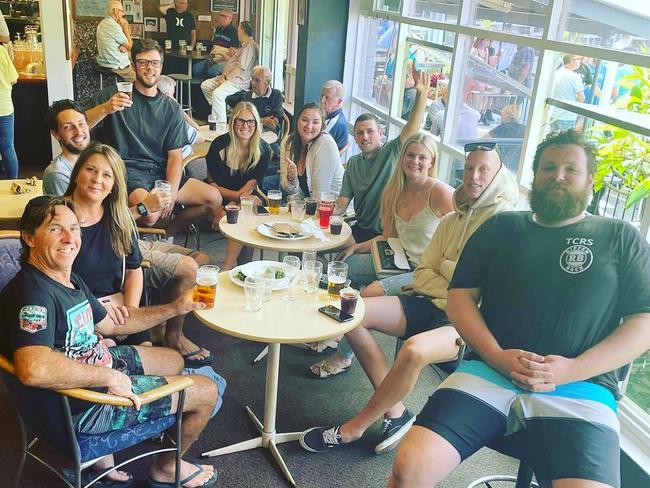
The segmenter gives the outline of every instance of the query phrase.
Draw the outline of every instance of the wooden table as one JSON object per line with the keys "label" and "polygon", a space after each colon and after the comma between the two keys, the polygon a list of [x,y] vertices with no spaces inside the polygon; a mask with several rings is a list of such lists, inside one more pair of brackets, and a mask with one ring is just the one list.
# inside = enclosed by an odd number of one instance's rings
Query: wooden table
{"label": "wooden table", "polygon": [[[42,180],[37,180],[36,186],[28,186],[25,179],[18,179],[14,180],[0,180],[0,220],[12,220],[19,221],[26,205],[31,199],[43,195],[42,184]],[[24,188],[29,188],[31,191],[25,194],[15,194],[10,191],[11,185],[15,182]]]}
{"label": "wooden table", "polygon": [[244,407],[261,436],[225,447],[203,453],[203,456],[212,457],[261,447],[269,449],[288,480],[295,486],[296,483],[277,448],[278,444],[294,441],[300,438],[302,432],[276,433],[277,393],[278,389],[280,350],[281,344],[300,343],[318,341],[342,335],[356,327],[361,321],[365,312],[364,302],[359,298],[353,320],[345,323],[339,323],[320,313],[317,309],[328,304],[327,293],[321,290],[312,295],[305,294],[300,290],[295,290],[296,300],[289,303],[280,299],[285,290],[274,291],[271,302],[264,303],[260,311],[249,313],[244,311],[245,297],[244,289],[231,281],[227,272],[220,273],[215,306],[212,310],[194,311],[195,315],[207,326],[221,333],[248,340],[269,344],[269,357],[267,363],[265,401],[263,422],[254,414],[250,407]]}
{"label": "wooden table", "polygon": [[325,236],[331,240],[323,241],[313,236],[306,239],[292,240],[273,239],[262,235],[257,231],[257,227],[264,222],[281,222],[296,223],[287,212],[287,207],[281,207],[279,215],[243,215],[240,210],[238,224],[228,224],[225,216],[220,220],[219,228],[225,236],[243,245],[276,252],[301,252],[306,249],[313,249],[317,251],[325,251],[338,248],[344,245],[353,237],[350,226],[344,222],[341,235],[332,235],[328,229],[322,229]]}

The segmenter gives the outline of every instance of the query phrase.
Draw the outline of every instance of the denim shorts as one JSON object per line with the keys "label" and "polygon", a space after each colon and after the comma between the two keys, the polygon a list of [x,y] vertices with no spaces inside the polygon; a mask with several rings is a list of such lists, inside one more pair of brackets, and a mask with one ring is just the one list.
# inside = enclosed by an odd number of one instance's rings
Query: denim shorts
{"label": "denim shorts", "polygon": [[[101,404],[95,404],[86,410],[74,416],[75,427],[78,432],[86,434],[98,434],[122,429],[135,424],[142,423],[158,418],[170,415],[171,411],[171,396],[167,396],[142,406],[138,412],[132,407],[119,407]],[[132,389],[134,393],[139,394],[167,384],[167,380],[163,376],[144,375],[142,363],[136,349],[131,346],[116,346],[108,349],[113,359],[113,368],[129,376],[132,382]]]}

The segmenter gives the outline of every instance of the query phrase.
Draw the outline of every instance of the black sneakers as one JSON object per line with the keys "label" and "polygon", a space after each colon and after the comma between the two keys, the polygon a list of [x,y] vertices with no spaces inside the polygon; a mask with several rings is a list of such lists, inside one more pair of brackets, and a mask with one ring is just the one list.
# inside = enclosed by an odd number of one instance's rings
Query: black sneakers
{"label": "black sneakers", "polygon": [[399,418],[392,419],[388,418],[384,418],[382,425],[383,434],[381,442],[375,446],[375,454],[381,454],[395,447],[401,440],[408,431],[414,422],[416,418],[407,408]]}
{"label": "black sneakers", "polygon": [[349,445],[351,443],[343,443],[341,434],[340,433],[340,425],[332,427],[314,427],[304,431],[299,440],[299,442],[302,448],[310,452],[319,453],[329,452],[335,449]]}

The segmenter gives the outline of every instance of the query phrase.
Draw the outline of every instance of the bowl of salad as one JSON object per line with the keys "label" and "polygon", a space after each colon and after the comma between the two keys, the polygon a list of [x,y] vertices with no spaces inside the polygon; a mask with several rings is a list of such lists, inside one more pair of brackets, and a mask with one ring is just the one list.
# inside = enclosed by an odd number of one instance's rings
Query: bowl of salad
{"label": "bowl of salad", "polygon": [[282,263],[274,261],[255,261],[233,268],[229,274],[230,279],[238,286],[244,287],[244,282],[247,276],[254,276],[258,271],[265,270],[270,270],[275,273],[275,278],[273,286],[273,290],[282,290],[287,288],[288,284],[283,270]]}

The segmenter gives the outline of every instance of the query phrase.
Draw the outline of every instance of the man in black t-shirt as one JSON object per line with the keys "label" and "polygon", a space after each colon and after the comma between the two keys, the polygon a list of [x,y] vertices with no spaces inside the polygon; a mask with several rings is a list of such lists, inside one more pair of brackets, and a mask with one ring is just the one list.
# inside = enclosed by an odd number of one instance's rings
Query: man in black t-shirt
{"label": "man in black t-shirt", "polygon": [[167,38],[172,41],[172,49],[178,49],[178,40],[184,40],[188,46],[194,46],[196,42],[196,27],[193,15],[188,10],[189,0],[175,0],[173,4],[163,6],[159,6],[159,10],[166,20],[167,30]]}
{"label": "man in black t-shirt", "polygon": [[534,179],[530,198],[531,212],[512,212],[496,215],[484,223],[471,237],[463,251],[449,287],[447,315],[475,353],[438,387],[419,415],[396,458],[390,486],[420,487],[438,483],[459,463],[481,447],[509,434],[524,435],[537,479],[555,487],[620,487],[619,425],[616,406],[618,369],[650,348],[650,246],[635,228],[624,222],[585,214],[597,165],[593,150],[574,130],[550,134],[537,148],[533,165]]}
{"label": "man in black t-shirt", "polygon": [[[76,430],[82,433],[95,434],[116,430],[174,413],[176,401],[168,396],[142,406],[138,394],[165,384],[170,378],[181,373],[183,366],[182,356],[172,349],[153,347],[127,346],[107,347],[101,335],[130,334],[145,330],[180,313],[187,313],[203,306],[193,303],[191,291],[171,304],[140,309],[120,307],[123,324],[115,324],[78,275],[70,271],[81,245],[80,227],[73,203],[60,197],[41,196],[31,200],[26,207],[21,220],[22,268],[0,293],[0,305],[4,318],[0,332],[0,351],[15,364],[18,379],[28,386],[51,389],[95,388],[131,400],[133,407],[116,407],[72,401],[72,411]],[[184,408],[186,422],[182,425],[182,441],[184,448],[188,448],[205,427],[217,398],[217,385],[205,376],[192,376],[194,384],[188,388]],[[159,454],[150,470],[150,478],[159,483],[169,483],[174,479],[175,453]],[[181,478],[185,479],[198,472],[196,479],[205,482],[200,486],[212,486],[217,478],[212,466],[198,466],[182,461]]]}

